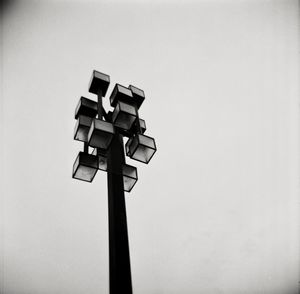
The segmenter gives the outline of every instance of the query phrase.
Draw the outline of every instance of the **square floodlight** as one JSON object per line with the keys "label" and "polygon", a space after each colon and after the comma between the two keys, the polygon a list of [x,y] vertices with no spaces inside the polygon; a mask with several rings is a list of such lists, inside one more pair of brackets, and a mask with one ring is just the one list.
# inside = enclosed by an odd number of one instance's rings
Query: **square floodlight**
{"label": "square floodlight", "polygon": [[120,101],[133,105],[134,101],[132,93],[130,89],[119,84],[116,84],[111,94],[110,98],[110,102],[111,106],[116,107],[118,102],[119,101]]}
{"label": "square floodlight", "polygon": [[82,97],[80,98],[75,110],[75,119],[77,119],[79,115],[84,115],[92,118],[96,117],[97,113],[97,102],[91,100],[84,97]]}
{"label": "square floodlight", "polygon": [[127,142],[125,146],[126,150],[126,155],[135,160],[140,161],[144,163],[148,163],[156,151],[156,147],[155,140],[152,138],[148,136],[140,134],[136,134],[135,136],[130,138]]}
{"label": "square floodlight", "polygon": [[143,102],[145,98],[145,96],[144,91],[134,86],[130,85],[129,84],[129,89],[131,90],[133,97],[136,103],[137,108],[139,109]]}
{"label": "square floodlight", "polygon": [[107,171],[107,157],[103,155],[98,152],[97,148],[94,148],[93,152],[92,153],[92,154],[97,156],[98,158],[98,169],[103,171]]}
{"label": "square floodlight", "polygon": [[129,192],[130,192],[137,181],[138,178],[137,173],[137,168],[133,166],[125,164],[124,163],[122,169],[123,175],[124,191]]}
{"label": "square floodlight", "polygon": [[90,81],[89,88],[89,92],[97,95],[99,92],[100,89],[102,91],[102,95],[103,97],[105,96],[110,83],[110,79],[109,75],[107,75],[98,71],[94,70]]}
{"label": "square floodlight", "polygon": [[114,124],[114,126],[118,127],[124,130],[130,130],[130,129],[135,121],[137,116],[137,111],[136,107],[126,103],[119,101],[112,115],[112,120]]}
{"label": "square floodlight", "polygon": [[73,173],[72,177],[76,179],[86,181],[91,183],[96,174],[98,169],[98,157],[94,155],[83,152],[79,152],[79,153],[74,163],[73,168]]}
{"label": "square floodlight", "polygon": [[79,115],[77,122],[75,126],[74,135],[74,140],[80,140],[78,141],[88,142],[88,133],[92,122],[92,118],[83,115]]}
{"label": "square floodlight", "polygon": [[104,150],[107,150],[112,140],[113,136],[115,132],[114,130],[114,126],[110,123],[102,120],[97,119],[93,119],[88,135],[88,144],[92,147],[100,148]]}

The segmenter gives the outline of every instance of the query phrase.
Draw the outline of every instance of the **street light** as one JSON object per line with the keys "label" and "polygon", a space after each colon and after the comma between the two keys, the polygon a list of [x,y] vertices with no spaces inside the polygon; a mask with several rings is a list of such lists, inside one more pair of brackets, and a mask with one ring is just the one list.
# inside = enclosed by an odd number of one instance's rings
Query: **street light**
{"label": "street light", "polygon": [[113,124],[110,123],[101,119],[93,119],[88,134],[88,143],[91,147],[95,147],[100,148],[106,150],[108,149],[111,142],[113,138],[113,136],[115,132]]}
{"label": "street light", "polygon": [[126,146],[126,155],[133,159],[144,163],[148,163],[149,162],[156,151],[156,147],[155,140],[152,138],[148,136],[140,134],[136,134],[136,135],[132,137],[127,141]]}
{"label": "street light", "polygon": [[92,118],[96,117],[98,113],[97,108],[97,103],[91,100],[84,97],[81,97],[79,101],[75,110],[75,119],[77,119],[79,115],[84,115]]}
{"label": "street light", "polygon": [[79,152],[79,153],[74,163],[73,168],[73,176],[75,179],[84,180],[82,181],[92,182],[93,179],[97,172],[98,166],[98,160],[97,156],[83,152]]}
{"label": "street light", "polygon": [[[88,182],[92,182],[98,170],[107,171],[108,187],[109,227],[109,262],[110,294],[132,294],[132,289],[127,225],[124,191],[131,192],[138,179],[137,168],[126,163],[125,159],[123,137],[127,137],[126,150],[126,155],[133,159],[148,164],[156,151],[155,139],[145,135],[146,127],[145,121],[139,117],[138,111],[145,98],[144,91],[132,85],[128,87],[116,84],[110,96],[110,104],[115,109],[107,114],[102,105],[102,97],[106,95],[110,82],[110,76],[94,70],[89,85],[89,92],[97,95],[97,102],[84,97],[80,98],[75,111],[76,124],[73,139],[84,142],[84,150],[79,153],[73,165],[73,178]],[[89,147],[94,147],[93,151],[89,154]]]}
{"label": "street light", "polygon": [[86,142],[88,141],[88,135],[90,127],[92,123],[92,118],[84,115],[79,115],[77,119],[77,122],[75,126],[74,137],[75,140]]}
{"label": "street light", "polygon": [[129,104],[119,101],[116,106],[113,113],[112,114],[112,120],[115,126],[120,128],[124,130],[130,130],[137,117],[137,108]]}

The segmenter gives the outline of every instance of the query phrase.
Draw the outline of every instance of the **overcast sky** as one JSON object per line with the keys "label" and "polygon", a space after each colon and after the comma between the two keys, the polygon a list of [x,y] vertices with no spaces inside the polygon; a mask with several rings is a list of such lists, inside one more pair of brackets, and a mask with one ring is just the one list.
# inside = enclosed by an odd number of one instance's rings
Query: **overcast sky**
{"label": "overcast sky", "polygon": [[146,98],[140,110],[140,117],[146,120],[148,135],[156,139],[158,151],[147,166],[128,159],[128,163],[138,167],[139,180],[131,193],[126,195],[133,287],[134,293],[153,294],[297,294],[299,274],[299,1],[241,1],[237,0],[191,1],[15,1],[3,11],[1,45],[1,197],[1,294],[91,294],[108,293],[108,227],[106,174],[99,171],[92,184],[71,179],[72,165],[83,144],[73,140],[74,111],[80,96],[96,99],[94,95],[88,93],[88,84],[94,68],[111,76],[111,85],[104,103],[109,110],[108,98],[115,83],[134,85],[145,90]]}

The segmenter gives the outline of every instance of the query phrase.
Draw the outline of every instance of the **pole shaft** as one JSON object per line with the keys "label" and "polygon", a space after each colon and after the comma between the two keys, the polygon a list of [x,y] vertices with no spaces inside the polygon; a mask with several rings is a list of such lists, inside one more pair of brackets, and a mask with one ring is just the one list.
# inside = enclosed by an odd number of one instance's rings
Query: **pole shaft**
{"label": "pole shaft", "polygon": [[138,112],[138,108],[136,104],[135,106],[136,112],[137,113],[136,120],[136,127],[137,131],[136,129],[137,133],[138,133],[142,134],[142,130],[140,124],[139,116]]}
{"label": "pole shaft", "polygon": [[[99,89],[97,95],[97,103],[98,101],[97,105],[98,119],[101,120],[102,120],[103,116],[103,112],[102,91],[103,90]],[[104,151],[99,148],[97,148],[97,155],[102,155],[103,152]]]}
{"label": "pole shaft", "polygon": [[103,105],[102,100],[102,90],[100,89],[99,88],[97,96],[98,100],[97,109],[98,107],[97,111],[98,109],[98,119],[100,119],[101,121],[103,112],[102,109]]}
{"label": "pole shaft", "polygon": [[88,153],[88,143],[84,142],[84,152],[87,153]]}
{"label": "pole shaft", "polygon": [[132,288],[131,275],[130,262],[129,247],[127,227],[126,210],[123,179],[122,172],[122,164],[125,162],[123,144],[123,137],[117,131],[113,139],[108,155],[108,191],[109,225],[109,266],[110,288],[110,294],[132,294]]}

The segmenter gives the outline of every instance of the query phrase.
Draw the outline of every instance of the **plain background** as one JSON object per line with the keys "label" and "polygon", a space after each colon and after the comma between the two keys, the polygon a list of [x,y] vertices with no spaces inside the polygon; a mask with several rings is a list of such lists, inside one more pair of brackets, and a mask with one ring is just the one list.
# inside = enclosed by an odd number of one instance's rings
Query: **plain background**
{"label": "plain background", "polygon": [[[93,68],[111,76],[109,95],[115,83],[132,84],[145,90],[146,98],[139,115],[146,120],[148,135],[156,139],[158,150],[148,166],[127,160],[138,167],[139,181],[131,193],[126,196],[134,293],[153,294],[195,293],[216,294],[293,294],[297,294],[299,275],[299,1],[241,1],[235,0],[187,1],[20,1],[14,0],[3,11],[1,29],[1,256],[1,294],[57,294],[108,293],[108,227],[106,174],[99,171],[92,185],[71,179],[72,165],[83,144],[73,141],[74,111],[80,96],[97,99],[87,91]],[[109,110],[108,98],[103,102]]]}

